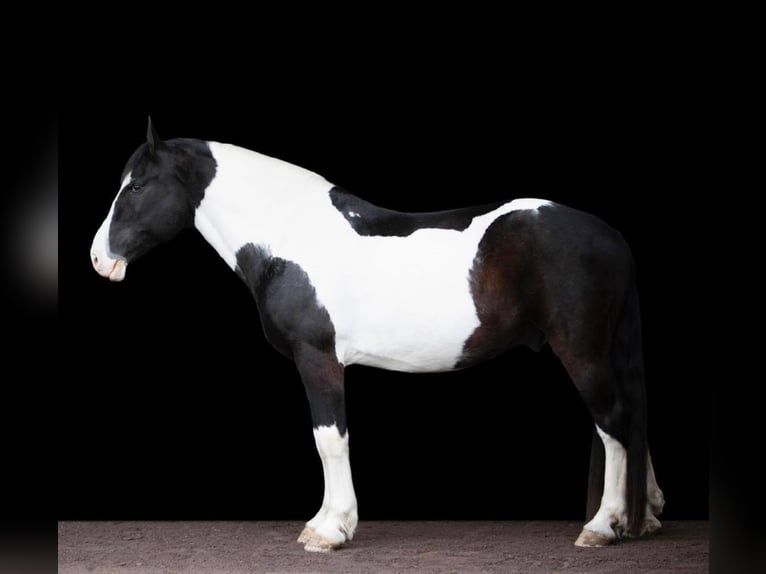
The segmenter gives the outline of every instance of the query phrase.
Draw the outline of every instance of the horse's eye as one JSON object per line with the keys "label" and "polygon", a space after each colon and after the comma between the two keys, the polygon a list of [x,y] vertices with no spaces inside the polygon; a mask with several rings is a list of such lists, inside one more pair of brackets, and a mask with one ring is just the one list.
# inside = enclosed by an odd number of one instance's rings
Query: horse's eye
{"label": "horse's eye", "polygon": [[143,186],[137,183],[133,182],[128,186],[129,191],[133,192],[137,192],[141,190]]}

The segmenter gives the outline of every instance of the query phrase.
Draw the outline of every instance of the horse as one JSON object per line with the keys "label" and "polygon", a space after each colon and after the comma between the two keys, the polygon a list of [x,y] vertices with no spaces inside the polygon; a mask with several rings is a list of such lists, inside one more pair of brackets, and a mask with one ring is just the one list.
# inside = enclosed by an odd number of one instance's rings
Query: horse
{"label": "horse", "polygon": [[449,371],[471,367],[520,344],[539,351],[546,343],[559,358],[595,421],[589,473],[586,522],[574,545],[594,548],[658,532],[665,499],[657,484],[647,441],[646,398],[639,303],[632,252],[621,234],[594,216],[548,200],[525,198],[445,211],[406,213],[375,206],[303,168],[234,145],[193,139],[160,140],[149,118],[146,139],[126,162],[117,194],[91,245],[90,258],[97,273],[113,281],[123,281],[129,263],[187,228],[195,227],[246,285],[255,300],[266,339],[279,352],[295,362],[309,402],[314,435],[324,474],[324,497],[319,511],[307,522],[298,539],[308,551],[331,551],[353,539],[359,519],[349,460],[349,441],[344,396],[344,368],[353,364],[414,373]]}

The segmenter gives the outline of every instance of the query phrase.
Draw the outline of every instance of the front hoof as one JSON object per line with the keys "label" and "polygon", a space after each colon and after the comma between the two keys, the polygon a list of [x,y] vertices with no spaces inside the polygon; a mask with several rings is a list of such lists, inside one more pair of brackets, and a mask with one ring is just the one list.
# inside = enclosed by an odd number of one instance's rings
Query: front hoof
{"label": "front hoof", "polygon": [[312,537],[315,536],[315,530],[307,525],[298,537],[297,542],[300,544],[307,544]]}
{"label": "front hoof", "polygon": [[313,532],[305,543],[304,549],[309,552],[329,552],[337,549],[343,545],[344,541],[335,541],[320,535],[314,531]]}
{"label": "front hoof", "polygon": [[613,543],[614,539],[587,529],[583,529],[581,533],[573,545],[580,547],[602,547],[607,546]]}

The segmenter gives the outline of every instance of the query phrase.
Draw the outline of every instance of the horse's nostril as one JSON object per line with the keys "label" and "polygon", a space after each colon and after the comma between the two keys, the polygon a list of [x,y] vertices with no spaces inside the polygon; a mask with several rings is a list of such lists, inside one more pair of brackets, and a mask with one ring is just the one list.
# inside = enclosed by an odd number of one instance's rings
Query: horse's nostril
{"label": "horse's nostril", "polygon": [[99,260],[98,256],[94,253],[92,255],[92,260],[94,265],[98,265],[99,261]]}

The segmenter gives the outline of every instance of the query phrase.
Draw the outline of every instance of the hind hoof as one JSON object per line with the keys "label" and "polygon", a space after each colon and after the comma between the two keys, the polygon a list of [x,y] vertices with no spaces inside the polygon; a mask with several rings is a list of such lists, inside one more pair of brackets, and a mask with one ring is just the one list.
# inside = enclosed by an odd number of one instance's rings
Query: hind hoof
{"label": "hind hoof", "polygon": [[583,529],[579,536],[573,545],[580,547],[602,547],[607,546],[613,543],[614,539],[587,529]]}
{"label": "hind hoof", "polygon": [[659,533],[662,527],[661,523],[656,517],[652,516],[648,516],[645,520],[640,534],[641,537],[645,537],[652,536]]}

